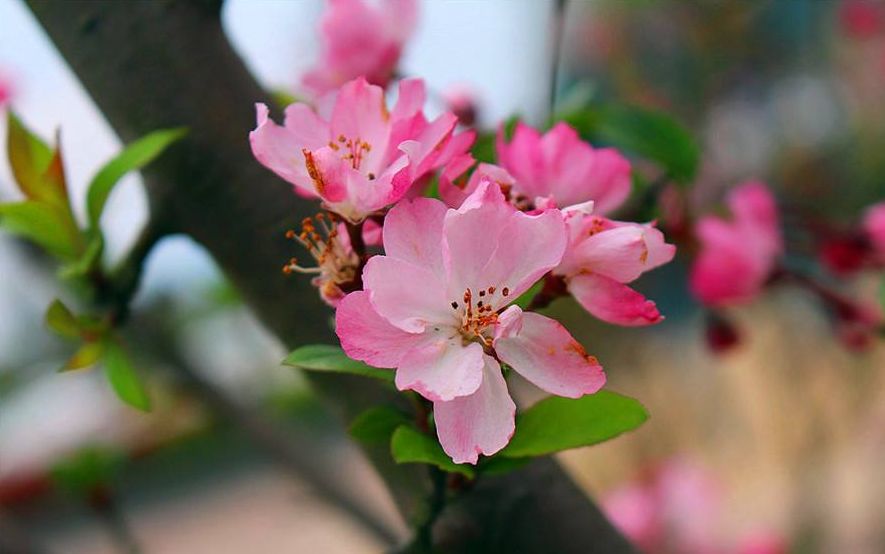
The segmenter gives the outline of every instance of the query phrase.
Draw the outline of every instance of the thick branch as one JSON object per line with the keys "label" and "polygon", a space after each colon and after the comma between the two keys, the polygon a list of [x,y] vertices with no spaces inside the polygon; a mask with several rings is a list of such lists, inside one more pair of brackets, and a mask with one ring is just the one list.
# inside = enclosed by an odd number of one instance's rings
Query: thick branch
{"label": "thick branch", "polygon": [[[146,176],[152,211],[174,230],[186,233],[206,247],[244,296],[261,320],[289,346],[315,341],[333,340],[326,324],[328,314],[305,279],[282,279],[279,267],[293,255],[283,233],[316,207],[295,197],[289,188],[252,160],[246,135],[254,125],[253,102],[268,100],[232,50],[220,27],[216,2],[154,1],[61,1],[29,0],[29,5],[119,135],[127,142],[156,128],[186,125],[191,131],[187,139],[164,155]],[[521,552],[631,552],[630,548],[553,461],[541,461],[504,478],[490,478],[443,511],[433,532],[437,542],[453,552],[494,552],[498,547]],[[395,466],[384,447],[368,453],[405,514],[414,514],[431,489],[421,466]],[[379,387],[359,379],[312,377],[312,382],[334,408],[348,418],[371,405],[395,399]]]}

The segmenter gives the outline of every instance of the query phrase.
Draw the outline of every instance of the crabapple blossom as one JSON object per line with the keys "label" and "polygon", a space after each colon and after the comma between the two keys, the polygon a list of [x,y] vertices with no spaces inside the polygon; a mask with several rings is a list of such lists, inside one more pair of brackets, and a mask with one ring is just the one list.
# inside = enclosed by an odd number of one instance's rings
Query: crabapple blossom
{"label": "crabapple blossom", "polygon": [[457,121],[452,113],[444,113],[429,123],[422,113],[425,96],[424,83],[419,78],[400,81],[397,102],[390,112],[385,105],[383,89],[359,78],[345,84],[339,91],[329,114],[317,113],[306,104],[296,103],[287,107],[284,126],[279,126],[268,118],[268,108],[263,104],[257,104],[257,128],[250,133],[252,151],[258,161],[295,186],[296,192],[309,197],[320,197],[327,208],[352,222],[357,222],[401,199],[416,182],[470,148],[473,138],[472,131],[452,135]]}
{"label": "crabapple blossom", "polygon": [[695,231],[700,243],[700,252],[693,266],[690,278],[690,288],[700,301],[706,304],[717,306],[747,301],[757,294],[770,275],[783,249],[778,213],[773,196],[766,186],[759,182],[747,182],[732,190],[728,196],[727,202],[733,217],[729,222],[714,216],[703,217],[697,223]]}
{"label": "crabapple blossom", "polygon": [[321,53],[315,66],[302,78],[302,86],[314,95],[319,96],[335,90],[347,82],[358,77],[364,77],[372,84],[386,87],[395,72],[404,44],[414,31],[417,18],[417,0],[383,0],[376,2],[365,0],[329,0],[329,9],[324,13],[321,23]]}
{"label": "crabapple blossom", "polygon": [[885,202],[874,205],[868,208],[864,216],[863,225],[868,238],[871,243],[876,254],[880,261],[885,263]]}
{"label": "crabapple blossom", "polygon": [[639,326],[657,323],[663,319],[654,302],[649,300],[626,284],[636,280],[642,273],[669,262],[675,256],[675,246],[665,242],[664,236],[654,225],[615,221],[589,213],[587,207],[577,206],[564,210],[569,234],[569,243],[561,263],[553,270],[553,274],[563,278],[567,289],[588,312],[606,322],[628,326]]}
{"label": "crabapple blossom", "polygon": [[396,368],[395,383],[399,390],[412,390],[433,402],[437,434],[444,451],[457,463],[476,463],[480,454],[490,455],[505,447],[514,431],[515,407],[501,372],[500,361],[507,364],[543,390],[560,396],[577,397],[598,391],[606,379],[598,361],[587,354],[560,323],[539,314],[525,312],[510,303],[562,260],[568,236],[561,213],[553,209],[530,215],[513,209],[495,183],[485,180],[459,209],[449,209],[440,201],[424,198],[402,201],[388,212],[383,228],[384,255],[374,256],[367,262],[362,277],[365,290],[350,293],[338,305],[335,328],[347,355],[377,367]]}
{"label": "crabapple blossom", "polygon": [[518,122],[509,144],[505,139],[503,127],[498,133],[496,147],[499,164],[511,174],[515,180],[513,191],[514,196],[524,196],[529,202],[539,198],[549,198],[560,208],[583,203],[592,200],[598,214],[606,214],[620,206],[627,198],[631,189],[630,162],[613,148],[595,148],[581,140],[577,132],[566,123],[560,122],[543,135],[533,128]]}

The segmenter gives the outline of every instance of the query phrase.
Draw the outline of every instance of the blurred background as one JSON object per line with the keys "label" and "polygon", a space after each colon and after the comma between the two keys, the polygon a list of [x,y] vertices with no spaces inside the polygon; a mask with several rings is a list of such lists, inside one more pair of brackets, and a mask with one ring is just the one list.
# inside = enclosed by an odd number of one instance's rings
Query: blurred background
{"label": "blurred background", "polygon": [[[274,462],[241,419],[258,412],[262,429],[313,459],[318,469],[351,486],[362,503],[400,533],[406,531],[385,491],[335,418],[323,410],[298,374],[279,365],[285,349],[256,322],[206,254],[188,239],[166,239],[150,257],[133,324],[156,330],[136,351],[138,364],[150,379],[155,411],[145,416],[118,402],[99,371],[56,373],[72,349],[45,329],[42,314],[59,289],[55,278],[24,243],[0,236],[0,533],[17,533],[50,552],[83,553],[124,552],[134,540],[144,553],[378,552],[383,544],[314,486],[305,475]],[[555,92],[558,105],[593,98],[665,110],[691,129],[702,146],[702,163],[690,202],[714,207],[728,187],[753,176],[767,181],[778,195],[786,226],[797,220],[848,226],[867,205],[885,196],[885,2],[849,0],[709,2],[599,0],[569,2],[559,27],[554,1],[424,2],[417,33],[407,46],[400,72],[426,78],[438,111],[447,90],[469,90],[484,128],[516,113],[539,125],[550,115],[550,66],[557,37],[562,47]],[[610,388],[642,400],[653,418],[637,432],[600,446],[560,456],[573,476],[624,525],[642,516],[648,490],[667,507],[672,540],[658,552],[779,552],[873,554],[885,552],[885,350],[881,339],[861,351],[847,350],[812,297],[803,291],[776,288],[751,305],[727,312],[744,332],[739,347],[718,355],[704,341],[705,316],[686,291],[686,260],[680,260],[643,278],[640,284],[668,318],[653,329],[621,329],[599,323],[565,299],[551,308],[607,369]],[[24,121],[46,139],[60,128],[72,197],[81,199],[90,176],[122,146],[21,0],[0,0],[0,85]],[[317,54],[316,23],[323,9],[320,1],[226,0],[223,21],[232,42],[263,86],[296,93],[297,82]],[[111,260],[125,252],[147,217],[141,182],[133,175],[115,191],[103,221]],[[875,298],[879,282],[861,273],[847,284],[854,296]],[[6,158],[0,160],[0,201],[16,195]],[[515,384],[523,404],[539,398],[528,384]],[[218,389],[235,403],[207,402],[206,391]],[[790,249],[803,252],[801,236]]]}

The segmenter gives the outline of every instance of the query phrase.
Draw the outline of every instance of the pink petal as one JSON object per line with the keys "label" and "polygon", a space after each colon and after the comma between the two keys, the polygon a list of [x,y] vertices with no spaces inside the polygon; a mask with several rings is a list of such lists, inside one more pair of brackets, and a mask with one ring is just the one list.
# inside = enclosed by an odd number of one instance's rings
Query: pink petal
{"label": "pink petal", "polygon": [[442,278],[445,276],[442,257],[443,223],[446,212],[445,204],[437,200],[426,198],[418,198],[400,202],[388,212],[383,229],[383,242],[386,255],[403,260],[417,266],[429,269]]}
{"label": "pink petal", "polygon": [[407,332],[423,332],[425,328],[441,324],[458,326],[460,320],[450,304],[452,300],[447,298],[445,286],[430,269],[418,266],[390,256],[374,256],[366,264],[363,274],[364,285],[377,312],[394,325]]}
{"label": "pink petal", "polygon": [[517,211],[506,202],[498,186],[490,181],[483,181],[458,210],[449,210],[445,217],[444,228],[445,245],[444,256],[449,275],[449,294],[458,299],[468,287],[475,292],[493,286],[503,294],[504,287],[508,289],[507,298],[499,297],[492,304],[498,306],[504,305],[526,290],[545,273],[558,264],[564,251],[567,237],[565,225],[559,212],[551,210],[538,215],[529,215]]}
{"label": "pink petal", "polygon": [[409,78],[399,81],[397,102],[392,110],[391,117],[394,121],[409,118],[422,111],[426,98],[425,86],[423,80],[418,78]]}
{"label": "pink petal", "polygon": [[605,276],[589,273],[576,275],[568,280],[568,290],[587,311],[601,320],[618,325],[629,326],[642,326],[658,323],[663,319],[654,302],[647,299],[642,295],[629,287]]}
{"label": "pink petal", "polygon": [[500,163],[521,185],[523,192],[531,198],[538,196],[547,196],[544,188],[536,188],[542,181],[544,174],[544,161],[541,149],[541,134],[531,127],[519,122],[515,127],[512,139],[509,144],[505,140],[503,126],[499,129],[496,141],[497,156]]}
{"label": "pink petal", "polygon": [[406,154],[409,160],[410,178],[414,181],[436,167],[444,141],[449,138],[457,122],[456,117],[450,113],[444,113],[437,118],[424,128],[419,136],[412,140],[405,141],[399,145],[399,149]]}
{"label": "pink petal", "polygon": [[477,343],[468,343],[465,347],[461,336],[453,329],[449,329],[451,336],[446,336],[445,328],[438,331],[433,330],[428,333],[432,338],[405,354],[400,361],[396,372],[395,383],[399,390],[414,390],[430,401],[447,401],[472,394],[478,389],[483,379],[482,367],[484,354],[481,346]]}
{"label": "pink petal", "polygon": [[348,140],[367,142],[371,149],[363,155],[363,160],[360,166],[361,171],[379,173],[383,170],[382,162],[390,131],[389,121],[390,117],[385,104],[383,88],[371,85],[363,78],[358,78],[343,85],[337,96],[330,124],[331,136],[335,141],[342,137]]}
{"label": "pink petal", "polygon": [[320,147],[328,141],[328,126],[320,120],[305,105],[295,104],[287,108],[286,126],[279,126],[268,117],[268,107],[263,104],[256,104],[257,128],[250,133],[250,141],[253,154],[259,162],[285,180],[294,184],[299,193],[311,197],[316,195],[315,185],[308,173],[302,152],[304,148],[310,149]]}
{"label": "pink petal", "polygon": [[446,402],[434,402],[434,418],[440,443],[447,454],[457,463],[477,463],[479,454],[492,455],[506,446],[515,431],[515,404],[511,398],[497,362],[488,356],[484,356],[484,363],[482,371],[482,384],[473,394]]}
{"label": "pink petal", "polygon": [[755,234],[746,232],[739,226],[711,217],[705,217],[700,220],[696,227],[696,233],[701,242],[701,249],[692,268],[689,282],[691,291],[703,302],[712,305],[721,305],[748,301],[759,292],[772,269],[775,262],[775,256],[767,242],[754,240]]}
{"label": "pink petal", "polygon": [[863,222],[863,226],[879,257],[885,262],[885,202],[871,206],[866,211]]}
{"label": "pink petal", "polygon": [[[510,332],[495,339],[494,348],[500,360],[506,363],[528,380],[546,392],[560,396],[576,398],[597,392],[605,383],[605,374],[595,357],[589,356],[583,348],[560,323],[552,319],[533,312],[525,312],[521,314],[521,326],[516,333]],[[515,306],[511,306],[508,311],[520,310]],[[508,327],[513,330],[513,325],[509,322]]]}
{"label": "pink petal", "polygon": [[405,354],[427,338],[422,334],[408,333],[392,325],[377,313],[370,302],[368,292],[358,291],[349,294],[339,302],[336,313],[336,332],[341,342],[342,347],[349,357],[363,361],[375,367],[390,368],[397,367]]}
{"label": "pink petal", "polygon": [[652,226],[636,224],[620,226],[594,234],[576,245],[574,254],[575,263],[583,269],[604,275],[619,282],[626,283],[635,280],[643,273],[670,261],[675,254],[675,246],[665,243],[663,234]]}

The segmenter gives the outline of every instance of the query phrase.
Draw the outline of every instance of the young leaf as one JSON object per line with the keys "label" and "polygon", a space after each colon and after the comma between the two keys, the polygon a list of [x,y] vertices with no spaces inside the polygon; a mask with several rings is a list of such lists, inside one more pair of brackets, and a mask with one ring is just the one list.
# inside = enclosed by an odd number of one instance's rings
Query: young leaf
{"label": "young leaf", "polygon": [[671,178],[683,184],[687,184],[694,178],[699,164],[700,148],[691,133],[683,126],[670,116],[664,113],[628,106],[607,106],[607,107],[583,110],[564,115],[563,119],[576,128],[583,136],[606,143],[655,162],[665,169]]}
{"label": "young leaf", "polygon": [[435,439],[407,425],[402,425],[394,432],[391,441],[391,452],[394,459],[397,463],[424,463],[433,465],[445,471],[453,473],[460,473],[469,478],[474,476],[475,472],[472,466],[465,464],[455,464]]}
{"label": "young leaf", "polygon": [[78,320],[66,306],[60,300],[55,299],[48,308],[45,317],[46,324],[49,328],[62,337],[75,339],[81,337],[81,329]]}
{"label": "young leaf", "polygon": [[306,370],[345,373],[375,378],[392,383],[394,378],[393,370],[375,368],[361,362],[348,358],[344,352],[338,347],[330,345],[307,345],[299,348],[290,353],[283,362],[284,365],[300,368]]}
{"label": "young leaf", "polygon": [[13,112],[9,110],[7,120],[7,153],[13,175],[22,193],[30,199],[47,199],[47,195],[42,188],[42,177],[52,157],[52,153],[50,149],[42,140],[27,129],[22,122]]}
{"label": "young leaf", "polygon": [[497,455],[512,458],[546,455],[564,450],[601,443],[640,426],[649,416],[644,407],[637,400],[609,391],[601,391],[595,394],[575,399],[551,397],[541,401],[517,416],[516,431],[510,443]]}
{"label": "young leaf", "polygon": [[100,360],[104,351],[104,344],[102,341],[84,342],[75,353],[65,364],[60,370],[61,372],[86,368],[94,365]]}
{"label": "young leaf", "polygon": [[69,221],[64,212],[55,205],[31,200],[20,202],[0,204],[0,225],[9,232],[31,240],[51,254],[67,260],[72,259],[77,256],[79,249],[79,230],[71,226]]}
{"label": "young leaf", "polygon": [[131,361],[128,354],[119,343],[112,339],[104,341],[104,354],[103,358],[106,375],[112,387],[120,399],[126,403],[142,411],[150,411],[151,407],[150,398]]}
{"label": "young leaf", "polygon": [[82,254],[74,261],[64,265],[59,272],[60,277],[64,279],[71,279],[85,276],[96,267],[101,260],[104,247],[104,240],[101,232],[93,232],[88,240],[87,244]]}
{"label": "young leaf", "polygon": [[368,409],[357,416],[350,425],[349,432],[355,439],[367,444],[379,444],[388,442],[396,429],[400,426],[409,422],[409,417],[401,411],[388,406],[379,406]]}
{"label": "young leaf", "polygon": [[175,128],[155,131],[128,145],[114,158],[102,167],[89,184],[87,195],[87,210],[90,227],[97,227],[106,202],[110,194],[117,183],[125,174],[143,167],[155,159],[168,147],[186,135],[187,130],[183,128]]}

